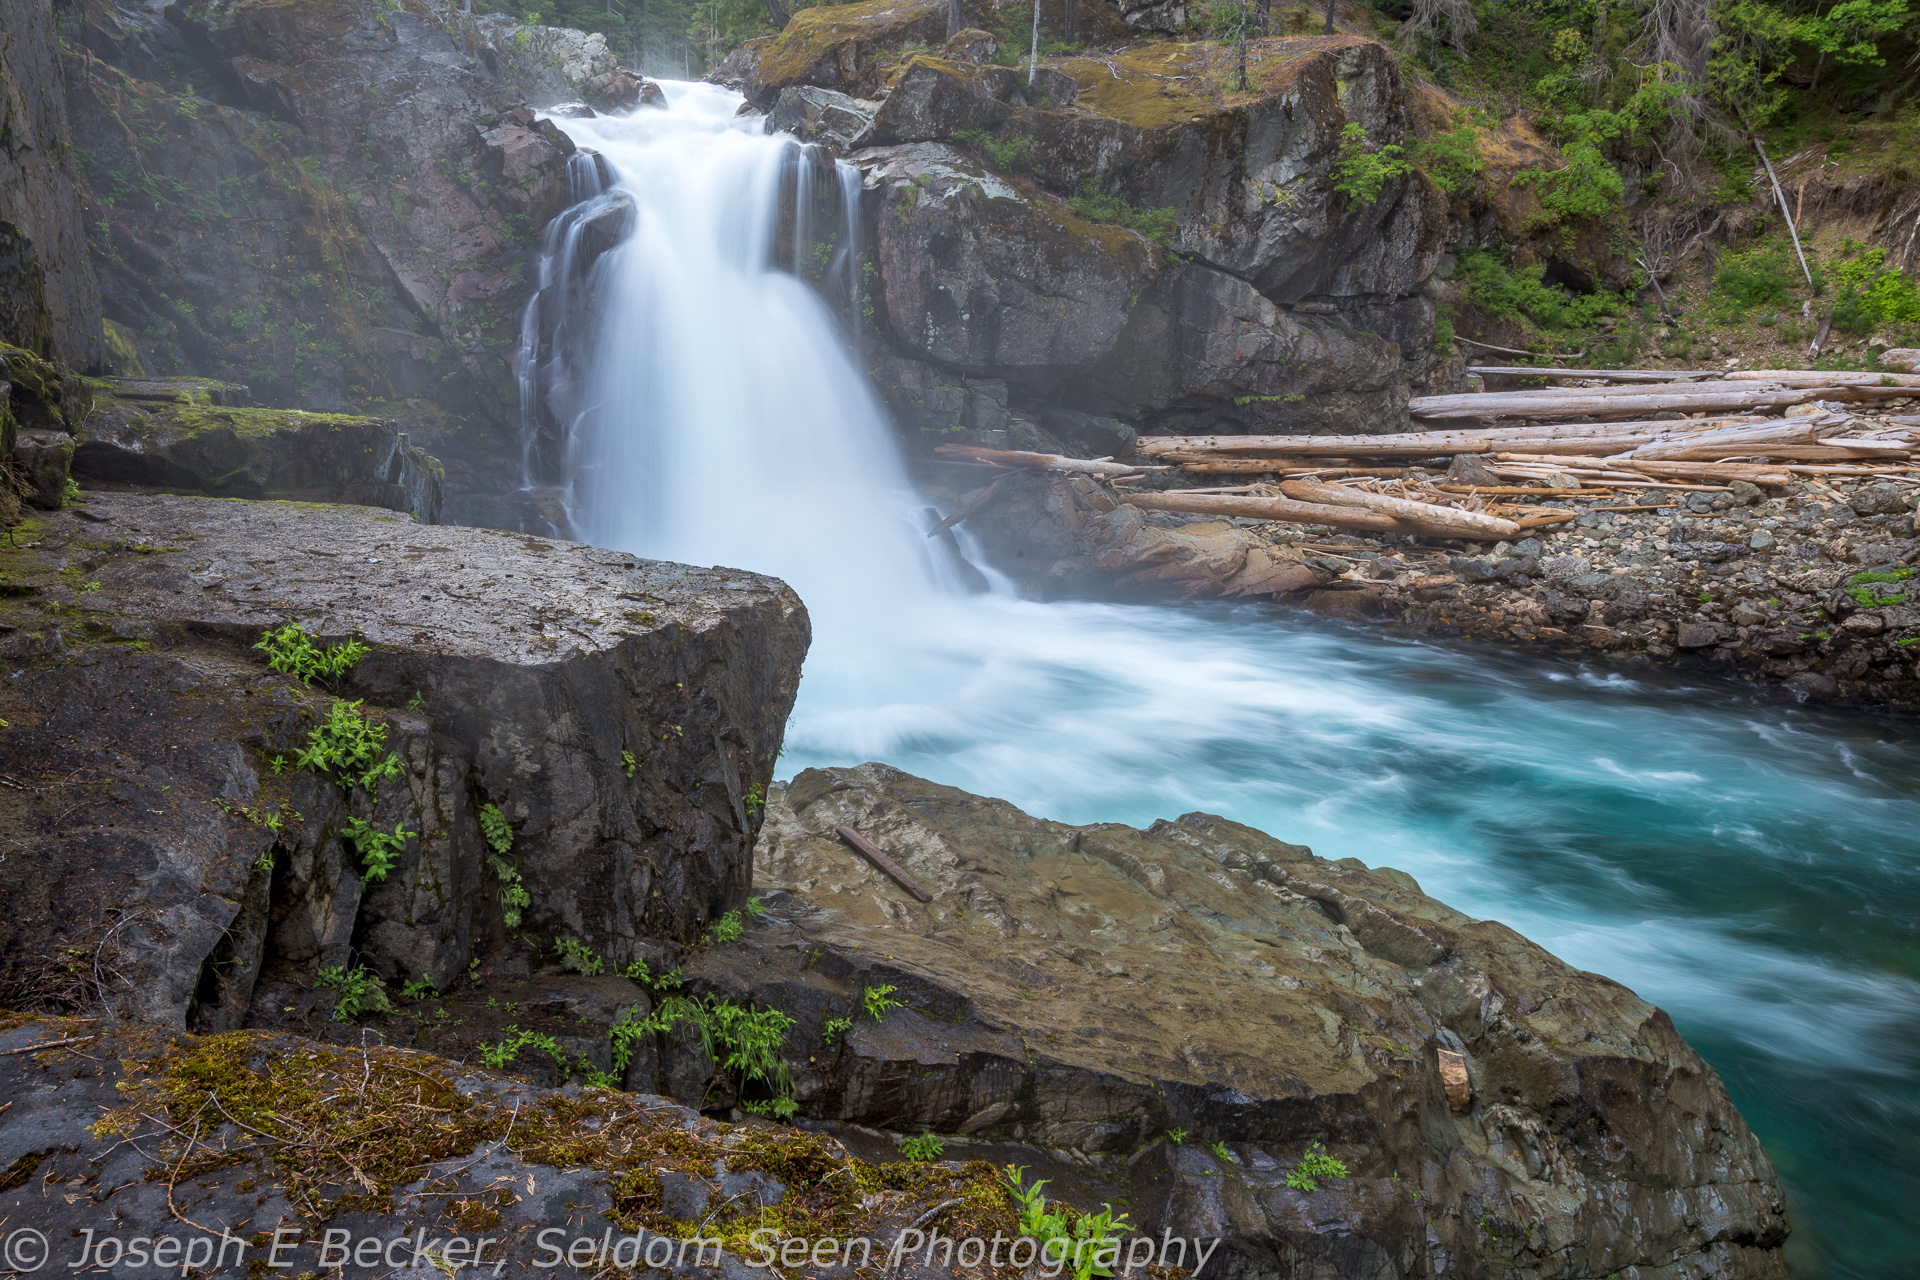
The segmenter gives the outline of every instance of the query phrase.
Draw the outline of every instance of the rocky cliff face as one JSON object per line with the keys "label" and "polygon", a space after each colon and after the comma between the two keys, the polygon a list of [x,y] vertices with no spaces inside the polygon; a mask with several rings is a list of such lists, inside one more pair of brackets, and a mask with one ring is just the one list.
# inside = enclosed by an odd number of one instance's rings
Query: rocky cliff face
{"label": "rocky cliff face", "polygon": [[1230,47],[1158,41],[1093,56],[1051,59],[1032,77],[980,61],[985,33],[964,33],[944,55],[911,51],[942,6],[871,3],[836,7],[746,51],[725,71],[779,125],[838,149],[864,171],[874,277],[870,298],[892,358],[881,365],[881,385],[911,427],[943,431],[1007,425],[1007,417],[929,392],[995,382],[981,393],[1037,420],[1039,404],[1119,417],[1151,431],[1320,430],[1363,432],[1402,429],[1407,388],[1435,376],[1427,285],[1450,234],[1446,198],[1418,173],[1391,180],[1371,201],[1334,188],[1342,130],[1357,124],[1373,146],[1401,144],[1411,129],[1415,107],[1388,50],[1359,36],[1293,37],[1253,42],[1248,86],[1236,87]]}
{"label": "rocky cliff face", "polygon": [[88,0],[66,60],[77,154],[109,318],[127,327],[149,374],[190,373],[247,384],[261,403],[404,417],[414,438],[449,463],[455,517],[468,522],[545,528],[539,515],[495,498],[518,487],[519,403],[512,363],[530,290],[526,264],[546,222],[572,200],[573,143],[527,108],[527,97],[589,96],[604,107],[632,104],[643,86],[599,44],[579,34],[472,17],[447,4],[386,5],[356,0],[166,10]]}
{"label": "rocky cliff face", "polygon": [[[519,535],[424,525],[371,509],[102,494],[18,530],[7,560],[0,647],[24,669],[6,686],[1,770],[16,781],[0,808],[11,851],[0,870],[11,912],[0,926],[0,963],[11,1002],[57,996],[176,1025],[239,1026],[257,981],[361,962],[390,979],[427,977],[441,986],[514,934],[572,936],[624,964],[648,937],[690,941],[705,920],[746,895],[751,845],[808,634],[800,603],[782,584],[735,571],[686,569]],[[290,619],[337,643],[357,634],[372,650],[336,679],[311,685],[269,667],[256,642]],[[75,992],[56,958],[85,949],[102,964]]]}
{"label": "rocky cliff face", "polygon": [[97,286],[87,253],[52,6],[33,0],[5,0],[0,5],[0,339],[85,370],[101,366],[106,359]]}
{"label": "rocky cliff face", "polygon": [[[794,1074],[804,1113],[821,1119],[1035,1145],[1127,1195],[1137,1228],[1225,1236],[1228,1249],[1210,1269],[1229,1276],[1604,1275],[1781,1277],[1785,1215],[1775,1174],[1712,1071],[1683,1043],[1664,1014],[1603,977],[1573,970],[1496,922],[1470,920],[1425,896],[1404,872],[1315,859],[1310,851],[1205,813],[1135,828],[1057,824],[878,765],[805,772],[772,799],[755,870],[769,913],[737,946],[710,950],[687,968],[693,983],[796,1015],[795,1039],[818,1047]],[[933,895],[923,906],[834,837],[843,824],[876,841]],[[1315,1176],[1304,1156],[1320,1143],[1345,1169]],[[906,1006],[870,1017],[874,989]]]}

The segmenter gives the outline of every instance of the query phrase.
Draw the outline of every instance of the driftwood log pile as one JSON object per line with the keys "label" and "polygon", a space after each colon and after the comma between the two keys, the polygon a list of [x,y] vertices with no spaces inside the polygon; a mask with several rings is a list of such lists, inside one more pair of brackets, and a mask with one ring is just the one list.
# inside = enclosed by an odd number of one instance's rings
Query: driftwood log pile
{"label": "driftwood log pile", "polygon": [[[1602,496],[1616,490],[1726,491],[1736,483],[1778,488],[1798,474],[1914,476],[1920,417],[1865,418],[1856,411],[1867,401],[1920,397],[1920,374],[1902,372],[1593,370],[1482,366],[1475,373],[1595,384],[1414,398],[1409,406],[1415,417],[1444,422],[1471,418],[1481,425],[1430,428],[1388,435],[1257,435],[1141,436],[1138,464],[949,445],[935,451],[944,458],[1005,467],[1043,468],[1092,475],[1113,486],[1116,499],[1144,508],[1462,539],[1506,539],[1528,528],[1574,519],[1571,510],[1526,506],[1524,497]],[[1127,492],[1149,471],[1169,471],[1252,480],[1230,491]],[[957,522],[985,504],[982,498],[945,522]]]}

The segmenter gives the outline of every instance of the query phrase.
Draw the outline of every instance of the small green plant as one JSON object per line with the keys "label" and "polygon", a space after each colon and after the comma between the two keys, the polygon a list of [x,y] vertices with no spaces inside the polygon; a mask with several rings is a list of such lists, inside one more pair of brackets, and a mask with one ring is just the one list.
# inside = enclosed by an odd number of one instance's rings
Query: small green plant
{"label": "small green plant", "polygon": [[84,494],[77,482],[69,475],[64,479],[62,493],[62,506],[72,506],[84,502]]}
{"label": "small green plant", "polygon": [[1468,191],[1486,166],[1478,130],[1470,121],[1448,132],[1439,133],[1411,148],[1411,160],[1449,196]]}
{"label": "small green plant", "polygon": [[712,996],[701,997],[673,996],[664,999],[650,1016],[638,1022],[630,1034],[668,1034],[686,1025],[696,1032],[707,1055],[723,1069],[733,1074],[743,1089],[750,1084],[763,1087],[777,1099],[791,1099],[794,1091],[791,1076],[782,1056],[785,1036],[796,1020],[778,1009],[756,1009]]}
{"label": "small green plant", "polygon": [[490,851],[488,864],[500,886],[499,897],[503,911],[503,921],[508,929],[520,928],[525,908],[531,905],[531,897],[524,885],[520,871],[509,859],[514,844],[514,833],[506,818],[494,804],[488,803],[479,808],[478,817],[484,839]]}
{"label": "small green plant", "polygon": [[1314,1142],[1286,1176],[1286,1183],[1290,1188],[1309,1193],[1316,1191],[1320,1179],[1343,1179],[1349,1176],[1349,1171],[1343,1162],[1327,1154],[1322,1143]]}
{"label": "small green plant", "polygon": [[523,1050],[530,1047],[546,1052],[564,1073],[570,1068],[567,1058],[556,1041],[550,1036],[534,1031],[521,1029],[510,1024],[503,1039],[495,1043],[478,1045],[478,1053],[481,1060],[489,1068],[502,1069],[516,1061]]}
{"label": "small green plant", "polygon": [[1894,593],[1882,594],[1869,585],[1847,587],[1846,592],[1862,607],[1879,607],[1906,603],[1908,596],[1904,593]]}
{"label": "small green plant", "polygon": [[938,1161],[944,1150],[944,1142],[927,1130],[923,1130],[922,1134],[916,1137],[904,1137],[897,1144],[902,1157],[908,1161],[929,1163]]}
{"label": "small green plant", "polygon": [[623,749],[621,753],[621,762],[626,777],[630,780],[634,777],[637,770],[637,761],[631,750]]}
{"label": "small green plant", "polygon": [[322,646],[315,643],[314,637],[295,623],[289,622],[280,628],[267,631],[253,647],[266,653],[270,668],[292,676],[308,685],[316,679],[333,680],[350,671],[370,650],[356,638],[350,638],[344,645]]}
{"label": "small green plant", "polygon": [[1850,587],[1873,583],[1892,583],[1906,581],[1914,576],[1915,570],[1909,566],[1882,571],[1877,570],[1863,571],[1852,576],[1847,580]]}
{"label": "small green plant", "polygon": [[1171,207],[1145,208],[1134,206],[1116,197],[1101,195],[1089,181],[1079,193],[1066,201],[1067,207],[1077,216],[1090,222],[1120,226],[1138,233],[1158,245],[1166,246],[1179,227],[1180,219],[1177,210]]}
{"label": "small green plant", "polygon": [[1208,1149],[1221,1163],[1228,1164],[1236,1163],[1235,1158],[1223,1141],[1216,1141],[1208,1144]]}
{"label": "small green plant", "polygon": [[588,977],[599,976],[604,970],[604,961],[585,943],[573,938],[561,938],[555,942],[555,952],[560,955],[562,967]]}
{"label": "small green plant", "polygon": [[293,764],[332,777],[344,790],[356,785],[373,792],[381,780],[401,777],[401,767],[397,755],[384,751],[388,732],[385,724],[362,714],[362,702],[340,700],[332,704],[327,720],[309,732],[306,746],[295,751]]}
{"label": "small green plant", "polygon": [[744,927],[740,911],[736,909],[724,913],[719,917],[712,921],[706,935],[708,941],[716,944],[725,945],[736,941],[743,935]]}
{"label": "small green plant", "polygon": [[1003,171],[1013,171],[1028,167],[1032,142],[1030,138],[1000,139],[980,128],[957,131],[952,139],[986,158],[993,168]]}
{"label": "small green plant", "polygon": [[1366,129],[1358,123],[1348,123],[1343,130],[1333,174],[1332,188],[1359,204],[1373,204],[1379,199],[1387,184],[1406,174],[1413,167],[1404,157],[1404,149],[1395,143],[1374,147],[1370,145]]}
{"label": "small green plant", "polygon": [[338,994],[332,1016],[336,1022],[350,1022],[363,1015],[392,1013],[393,1009],[384,981],[361,965],[348,970],[343,965],[320,969],[316,980],[320,987],[336,990]]}
{"label": "small green plant", "polygon": [[863,1006],[867,1014],[876,1022],[881,1021],[885,1013],[892,1009],[905,1007],[903,1002],[892,998],[892,993],[898,989],[895,985],[888,984],[880,986],[863,988]]}
{"label": "small green plant", "polygon": [[399,822],[391,833],[385,833],[371,826],[365,819],[354,817],[348,819],[342,832],[343,837],[352,843],[361,861],[363,878],[368,883],[381,883],[398,863],[408,840],[418,833],[404,830]]}
{"label": "small green plant", "polygon": [[1024,1168],[1010,1164],[1004,1167],[1004,1179],[1019,1211],[1019,1234],[1036,1239],[1044,1256],[1054,1241],[1063,1241],[1062,1262],[1071,1261],[1074,1280],[1091,1280],[1112,1275],[1111,1268],[1099,1261],[1101,1254],[1117,1255],[1117,1241],[1131,1230],[1125,1214],[1114,1215],[1108,1203],[1099,1214],[1082,1213],[1056,1201],[1050,1205],[1041,1192],[1048,1180],[1037,1180],[1029,1186],[1024,1184]]}
{"label": "small green plant", "polygon": [[641,985],[651,985],[653,980],[650,968],[644,958],[636,958],[621,970],[622,974],[630,980]]}
{"label": "small green plant", "polygon": [[849,1017],[837,1017],[826,1021],[824,1028],[824,1040],[830,1044],[839,1036],[843,1035],[850,1031],[854,1021]]}
{"label": "small green plant", "polygon": [[745,1100],[740,1103],[742,1109],[751,1113],[785,1121],[791,1120],[798,1111],[798,1102],[792,1098],[777,1097],[766,1099]]}
{"label": "small green plant", "polygon": [[402,987],[402,997],[408,1000],[419,1000],[436,998],[438,992],[429,975],[423,974],[419,981],[404,981]]}
{"label": "small green plant", "polygon": [[1177,1146],[1182,1145],[1189,1135],[1189,1131],[1183,1128],[1168,1130],[1166,1135],[1171,1142]]}

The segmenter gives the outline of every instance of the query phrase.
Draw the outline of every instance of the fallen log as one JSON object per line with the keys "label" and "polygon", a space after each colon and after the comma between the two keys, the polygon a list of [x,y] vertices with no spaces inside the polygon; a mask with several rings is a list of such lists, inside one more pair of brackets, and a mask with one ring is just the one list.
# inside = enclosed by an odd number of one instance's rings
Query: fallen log
{"label": "fallen log", "polygon": [[[1756,415],[1733,414],[1690,420],[1645,420],[1614,422],[1565,423],[1493,428],[1459,428],[1381,435],[1205,435],[1140,437],[1136,447],[1139,455],[1167,460],[1201,460],[1214,457],[1299,458],[1310,449],[1318,456],[1379,456],[1382,447],[1417,446],[1435,457],[1487,450],[1472,447],[1471,442],[1485,441],[1495,448],[1512,441],[1577,439],[1586,436],[1633,434],[1655,436],[1681,431],[1704,431],[1766,420]],[[1415,451],[1400,456],[1423,456]]]}
{"label": "fallen log", "polygon": [[1734,370],[1721,375],[1725,381],[1771,381],[1790,387],[1813,386],[1866,387],[1903,387],[1920,388],[1920,374],[1884,371]]}
{"label": "fallen log", "polygon": [[927,537],[932,538],[972,516],[991,502],[1007,479],[1007,474],[996,478],[969,497],[963,504],[928,531]]}
{"label": "fallen log", "polygon": [[1791,478],[1786,469],[1756,464],[1674,461],[1651,461],[1635,459],[1608,459],[1609,464],[1623,470],[1672,479],[1708,479],[1728,481],[1741,480],[1758,485],[1778,487],[1788,484]]}
{"label": "fallen log", "polygon": [[1826,385],[1798,387],[1746,383],[1680,384],[1681,390],[1655,390],[1643,386],[1485,393],[1416,397],[1409,404],[1410,414],[1427,419],[1472,418],[1552,418],[1622,416],[1666,412],[1719,412],[1754,409],[1782,409],[1816,400],[1855,401],[1909,396],[1915,393],[1903,387]]}
{"label": "fallen log", "polygon": [[934,451],[936,455],[1017,468],[1043,469],[1099,475],[1116,475],[1133,474],[1143,471],[1141,467],[1113,461],[1077,459],[1057,455],[1023,451],[999,450],[982,447],[950,444],[937,446]]}
{"label": "fallen log", "polygon": [[1425,524],[1447,530],[1446,536],[1486,539],[1499,539],[1511,536],[1517,529],[1513,522],[1484,514],[1447,506],[1382,495],[1358,489],[1306,480],[1288,480],[1279,485],[1284,495],[1305,502],[1363,508],[1401,519]]}
{"label": "fallen log", "polygon": [[1715,379],[1722,376],[1718,371],[1708,370],[1675,371],[1661,370],[1600,370],[1532,367],[1528,366],[1469,366],[1466,371],[1471,374],[1502,376],[1528,376],[1552,379],[1603,379],[1619,383],[1665,383],[1693,379]]}
{"label": "fallen log", "polygon": [[1184,496],[1176,492],[1121,495],[1121,502],[1146,509],[1195,514],[1326,525],[1370,532],[1425,533],[1426,529],[1401,520],[1350,507],[1324,505],[1295,501],[1287,498],[1202,495]]}
{"label": "fallen log", "polygon": [[854,829],[843,825],[835,828],[836,835],[871,864],[888,876],[919,901],[923,903],[930,903],[933,895],[927,890],[911,875]]}

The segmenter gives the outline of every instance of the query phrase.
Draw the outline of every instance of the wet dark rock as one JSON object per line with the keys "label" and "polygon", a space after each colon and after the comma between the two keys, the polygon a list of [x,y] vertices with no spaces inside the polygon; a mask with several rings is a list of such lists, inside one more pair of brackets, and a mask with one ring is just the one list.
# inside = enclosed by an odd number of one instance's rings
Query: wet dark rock
{"label": "wet dark rock", "polygon": [[349,415],[245,407],[246,388],[195,379],[102,380],[94,382],[95,403],[76,440],[67,440],[75,475],[85,482],[196,491],[219,497],[268,498],[356,504],[403,512],[424,523],[438,523],[443,505],[443,472],[438,462],[410,443],[396,422]]}
{"label": "wet dark rock", "polygon": [[[822,1120],[1035,1144],[1089,1176],[1126,1189],[1137,1228],[1225,1236],[1225,1275],[1282,1277],[1312,1258],[1328,1277],[1416,1274],[1499,1265],[1550,1274],[1598,1274],[1635,1265],[1713,1277],[1779,1277],[1786,1218],[1772,1169],[1711,1070],[1675,1034],[1666,1016],[1608,980],[1572,970],[1498,924],[1473,921],[1426,897],[1403,872],[1318,860],[1305,848],[1199,812],[1141,830],[1110,824],[1074,828],[875,765],[805,772],[771,795],[755,875],[767,911],[737,944],[704,952],[687,970],[695,987],[788,1010],[811,1060],[794,1068],[803,1114]],[[847,850],[832,833],[844,823],[877,842],[935,895],[924,907]],[[1352,1175],[1294,1191],[1285,1178],[1314,1141],[1345,1162]],[[1441,1049],[1464,1055],[1470,1091],[1459,1111],[1449,1104],[1438,1061]],[[905,1005],[874,1021],[863,1009],[863,991],[885,985]],[[843,1037],[822,1040],[832,1017],[853,1019]]]}
{"label": "wet dark rock", "polygon": [[788,132],[803,141],[825,144],[841,155],[851,150],[867,133],[875,118],[872,105],[833,90],[810,86],[794,86],[782,90],[777,101],[767,115],[767,133]]}
{"label": "wet dark rock", "polygon": [[[504,949],[510,883],[528,893],[517,934],[578,937],[617,966],[642,955],[648,938],[691,940],[706,919],[744,897],[758,811],[749,800],[768,779],[808,636],[804,611],[783,584],[733,570],[694,570],[520,535],[426,525],[368,509],[94,493],[84,510],[49,514],[32,550],[9,551],[4,651],[25,668],[6,688],[0,770],[24,784],[0,797],[0,824],[16,842],[0,869],[0,896],[18,906],[0,924],[0,962],[14,991],[44,983],[62,945],[97,947],[113,927],[106,1000],[132,1014],[177,1025],[239,1026],[261,973],[305,975],[355,956],[391,981],[427,975],[442,987],[476,955]],[[267,669],[253,642],[289,618],[336,643],[357,632],[373,649],[337,687],[385,727],[400,773],[376,786],[347,788],[286,760],[333,709],[334,698]],[[346,829],[353,818],[412,833],[385,880],[370,879]],[[488,849],[478,814],[493,804],[513,830],[510,850]],[[78,794],[52,785],[74,775],[96,779]]]}

